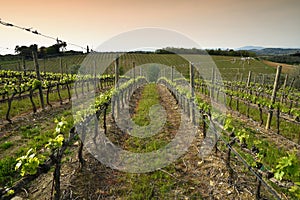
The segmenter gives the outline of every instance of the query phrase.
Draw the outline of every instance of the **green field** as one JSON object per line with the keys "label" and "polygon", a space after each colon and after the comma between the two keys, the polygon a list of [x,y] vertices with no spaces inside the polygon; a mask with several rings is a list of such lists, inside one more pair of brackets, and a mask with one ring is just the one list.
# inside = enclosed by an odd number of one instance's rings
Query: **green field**
{"label": "green field", "polygon": [[[275,73],[275,68],[269,66],[260,60],[254,59],[248,63],[240,60],[239,58],[224,56],[215,56],[193,55],[183,55],[183,57],[175,54],[120,54],[120,68],[123,73],[132,68],[133,62],[135,62],[136,66],[151,63],[156,63],[171,66],[175,66],[178,71],[188,77],[188,61],[192,61],[200,70],[204,67],[208,68],[215,63],[222,75],[223,79],[230,80],[240,79],[242,73],[245,80],[249,70],[250,71],[254,71],[254,75]],[[76,72],[79,67],[82,63],[86,63],[92,66],[95,59],[97,67],[106,68],[106,66],[110,66],[106,73],[113,73],[113,66],[111,62],[116,56],[116,54],[102,53],[95,56],[88,57],[85,55],[66,56],[46,59],[39,59],[39,63],[41,71],[56,72],[61,72],[60,65],[60,59],[62,62],[63,72],[73,73]],[[0,61],[1,69],[17,70],[22,69],[21,60],[16,60],[12,61]],[[34,62],[26,59],[25,63],[27,70],[34,70]],[[200,75],[203,72],[199,71]]]}

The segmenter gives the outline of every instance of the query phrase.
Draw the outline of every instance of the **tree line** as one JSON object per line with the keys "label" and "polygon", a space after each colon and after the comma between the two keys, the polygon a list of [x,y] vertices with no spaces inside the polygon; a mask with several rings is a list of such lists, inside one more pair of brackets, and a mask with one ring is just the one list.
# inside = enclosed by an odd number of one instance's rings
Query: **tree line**
{"label": "tree line", "polygon": [[242,57],[256,57],[256,53],[254,52],[243,50],[225,49],[225,50],[220,48],[216,49],[208,49],[202,50],[204,49],[190,48],[191,49],[185,48],[179,48],[171,47],[167,47],[165,48],[159,49],[155,51],[155,53],[160,54],[189,54],[208,55],[206,54],[213,55],[227,56]]}
{"label": "tree line", "polygon": [[300,52],[297,52],[297,53],[286,55],[279,55],[267,57],[265,58],[273,62],[283,63],[292,64],[298,64],[299,66],[300,62]]}
{"label": "tree line", "polygon": [[24,58],[25,59],[32,59],[32,52],[37,52],[38,58],[41,59],[49,57],[58,56],[72,55],[83,54],[83,52],[79,51],[62,51],[66,48],[67,44],[64,42],[59,42],[61,43],[57,43],[48,47],[43,46],[39,48],[38,49],[38,45],[34,44],[29,46],[18,46],[18,44],[15,48],[15,53],[17,53],[17,56],[20,56]]}

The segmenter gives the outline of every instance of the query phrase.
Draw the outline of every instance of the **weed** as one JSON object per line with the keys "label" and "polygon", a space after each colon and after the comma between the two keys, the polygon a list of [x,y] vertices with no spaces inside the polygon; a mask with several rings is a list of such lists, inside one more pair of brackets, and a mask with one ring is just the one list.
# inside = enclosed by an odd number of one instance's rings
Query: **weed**
{"label": "weed", "polygon": [[1,144],[0,145],[0,149],[5,150],[11,147],[12,145],[13,147],[13,143],[9,141],[7,141]]}

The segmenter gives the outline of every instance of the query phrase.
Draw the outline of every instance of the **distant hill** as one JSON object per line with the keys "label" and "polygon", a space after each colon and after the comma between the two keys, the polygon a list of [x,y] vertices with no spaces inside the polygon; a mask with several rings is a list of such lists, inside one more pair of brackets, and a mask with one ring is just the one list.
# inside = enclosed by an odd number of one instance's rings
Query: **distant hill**
{"label": "distant hill", "polygon": [[300,52],[300,48],[269,48],[258,46],[245,46],[243,47],[238,48],[235,50],[243,50],[250,51],[256,53],[256,55],[266,55],[270,56],[281,55],[285,55],[294,54],[298,52]]}
{"label": "distant hill", "polygon": [[300,52],[300,49],[298,48],[266,48],[258,50],[252,49],[254,50],[248,50],[254,52],[258,55],[285,55],[294,54],[298,52]]}
{"label": "distant hill", "polygon": [[245,46],[243,47],[238,48],[235,50],[260,50],[265,48],[266,47],[256,46]]}

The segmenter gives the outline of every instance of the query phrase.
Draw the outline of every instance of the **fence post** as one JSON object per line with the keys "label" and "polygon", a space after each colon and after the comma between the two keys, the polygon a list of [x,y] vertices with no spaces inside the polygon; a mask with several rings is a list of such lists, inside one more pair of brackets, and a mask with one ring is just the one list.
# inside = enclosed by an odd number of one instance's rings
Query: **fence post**
{"label": "fence post", "polygon": [[173,66],[171,66],[171,81],[173,82],[174,77],[173,76],[173,69],[174,71]]}
{"label": "fence post", "polygon": [[18,62],[18,71],[21,71],[21,65],[19,61]]}
{"label": "fence post", "polygon": [[142,76],[142,67],[140,65],[140,76]]}
{"label": "fence post", "polygon": [[45,69],[46,68],[45,65],[46,65],[45,62],[45,58],[43,58],[43,72],[45,73],[46,72]]}
{"label": "fence post", "polygon": [[202,125],[203,133],[203,137],[206,138],[206,117],[204,111],[202,113],[202,117],[203,125],[202,123],[203,127]]}
{"label": "fence post", "polygon": [[250,84],[252,73],[253,72],[249,71],[247,82],[247,86],[246,84],[247,88],[251,85]]}
{"label": "fence post", "polygon": [[117,88],[118,87],[119,75],[119,59],[118,54],[115,61],[115,87]]}
{"label": "fence post", "polygon": [[133,62],[133,77],[134,81],[136,77],[135,68],[135,62]]}
{"label": "fence post", "polygon": [[26,75],[26,65],[25,58],[26,57],[22,56],[22,64],[25,77]]}
{"label": "fence post", "polygon": [[211,91],[211,95],[210,95],[212,100],[214,100],[214,91],[215,77],[215,68],[212,68],[212,76],[211,81],[212,81],[210,90],[211,89],[210,93]]}
{"label": "fence post", "polygon": [[262,77],[262,81],[261,84],[265,84],[265,75],[263,73]]}
{"label": "fence post", "polygon": [[285,91],[283,90],[285,90],[288,78],[288,74],[286,74],[283,86],[283,89],[281,99],[280,101],[282,104],[285,97]]}
{"label": "fence post", "polygon": [[37,57],[37,53],[34,51],[32,51],[32,53],[34,61],[36,71],[37,77],[37,78],[40,82],[40,85],[38,87],[40,99],[41,105],[43,110],[45,108],[43,96],[42,85],[40,74],[40,71],[38,62]]}
{"label": "fence post", "polygon": [[60,71],[63,76],[63,71],[62,58],[60,56]]}
{"label": "fence post", "polygon": [[193,104],[194,100],[194,89],[195,85],[194,78],[194,67],[192,63],[190,61],[190,85],[191,99],[188,101],[190,101],[189,105],[190,113],[190,119],[193,125],[194,123],[195,125],[195,117],[194,102]]}
{"label": "fence post", "polygon": [[231,147],[235,142],[234,138],[233,140],[230,141],[227,146],[228,146],[228,148],[226,160],[225,163],[226,161],[226,166],[228,170],[229,174],[228,181],[229,184],[233,184],[233,174],[234,172],[230,164],[231,154]]}
{"label": "fence post", "polygon": [[271,100],[271,104],[267,119],[267,121],[265,129],[270,129],[271,122],[273,113],[273,104],[275,103],[276,97],[276,93],[278,88],[279,80],[281,72],[282,66],[278,66],[277,69],[276,75],[274,83],[272,95]]}

